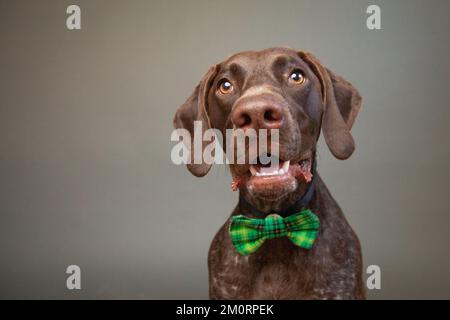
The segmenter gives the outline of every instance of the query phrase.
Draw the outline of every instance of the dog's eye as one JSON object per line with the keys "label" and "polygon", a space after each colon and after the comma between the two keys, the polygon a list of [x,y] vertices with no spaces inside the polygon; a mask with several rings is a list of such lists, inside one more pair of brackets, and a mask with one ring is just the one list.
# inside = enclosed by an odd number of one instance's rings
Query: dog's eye
{"label": "dog's eye", "polygon": [[225,79],[224,79],[219,82],[218,89],[219,93],[224,94],[228,94],[232,92],[233,90],[233,86],[229,80]]}
{"label": "dog's eye", "polygon": [[289,79],[290,81],[295,84],[303,84],[305,80],[305,78],[303,74],[300,70],[295,70],[290,74]]}

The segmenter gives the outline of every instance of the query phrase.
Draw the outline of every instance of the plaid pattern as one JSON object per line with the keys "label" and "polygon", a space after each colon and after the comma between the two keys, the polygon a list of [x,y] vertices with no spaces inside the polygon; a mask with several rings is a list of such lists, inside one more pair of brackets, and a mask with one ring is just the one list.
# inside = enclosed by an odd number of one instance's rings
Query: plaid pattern
{"label": "plaid pattern", "polygon": [[238,252],[244,256],[253,253],[263,244],[265,240],[286,236],[295,244],[306,249],[310,249],[313,245],[319,228],[319,218],[308,209],[284,218],[276,214],[269,215],[264,219],[254,219],[239,215],[231,217],[231,222],[229,228],[229,233],[233,244]]}

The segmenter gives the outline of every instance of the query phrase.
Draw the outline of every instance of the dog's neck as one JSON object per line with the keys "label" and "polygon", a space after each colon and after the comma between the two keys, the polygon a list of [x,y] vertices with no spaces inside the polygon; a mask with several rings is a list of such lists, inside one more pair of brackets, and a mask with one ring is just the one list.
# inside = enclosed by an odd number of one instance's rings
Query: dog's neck
{"label": "dog's neck", "polygon": [[299,187],[299,190],[289,198],[269,203],[266,201],[251,202],[247,200],[245,194],[242,192],[239,193],[239,202],[238,206],[241,212],[241,214],[252,217],[263,218],[269,214],[276,213],[283,217],[285,217],[301,211],[308,207],[315,194],[315,184],[317,172],[316,171],[316,161],[314,160],[312,171],[313,177],[311,181],[307,184]]}

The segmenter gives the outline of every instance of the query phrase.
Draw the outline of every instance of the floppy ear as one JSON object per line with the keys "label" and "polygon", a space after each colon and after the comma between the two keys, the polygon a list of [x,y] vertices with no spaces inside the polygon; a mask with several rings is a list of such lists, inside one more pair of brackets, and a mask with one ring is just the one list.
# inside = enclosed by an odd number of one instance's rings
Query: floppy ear
{"label": "floppy ear", "polygon": [[326,69],[331,79],[332,84],[334,89],[334,93],[336,102],[341,114],[349,129],[351,129],[360,109],[361,105],[361,97],[357,89],[353,87],[351,83],[339,76],[334,74],[330,69]]}
{"label": "floppy ear", "polygon": [[325,107],[322,118],[322,129],[325,140],[330,150],[335,157],[342,160],[347,159],[354,152],[355,144],[350,131],[361,105],[361,98],[357,90],[347,81],[324,67],[317,58],[310,53],[306,52],[299,52],[300,57],[307,63],[318,78],[321,85],[323,103]]}
{"label": "floppy ear", "polygon": [[[200,164],[194,164],[194,121],[201,121],[202,129],[202,136],[207,129],[211,128],[210,121],[207,111],[207,96],[213,80],[217,72],[217,66],[212,66],[204,76],[189,98],[177,110],[173,122],[175,128],[179,129],[183,128],[189,131],[191,138],[191,143],[190,147],[191,153],[191,160],[187,167],[190,172],[197,177],[201,177],[207,174],[211,167],[211,164],[204,163],[203,158]],[[202,155],[207,143],[202,141]]]}

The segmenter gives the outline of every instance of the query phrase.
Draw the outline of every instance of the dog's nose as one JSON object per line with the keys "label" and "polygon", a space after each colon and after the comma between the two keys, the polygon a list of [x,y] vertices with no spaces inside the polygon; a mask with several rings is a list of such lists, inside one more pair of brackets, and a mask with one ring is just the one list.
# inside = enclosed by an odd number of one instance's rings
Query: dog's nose
{"label": "dog's nose", "polygon": [[232,122],[237,128],[242,129],[252,128],[256,130],[259,129],[280,129],[283,122],[283,118],[282,107],[276,104],[270,104],[263,100],[256,100],[258,101],[247,102],[236,106],[232,113],[231,118]]}

